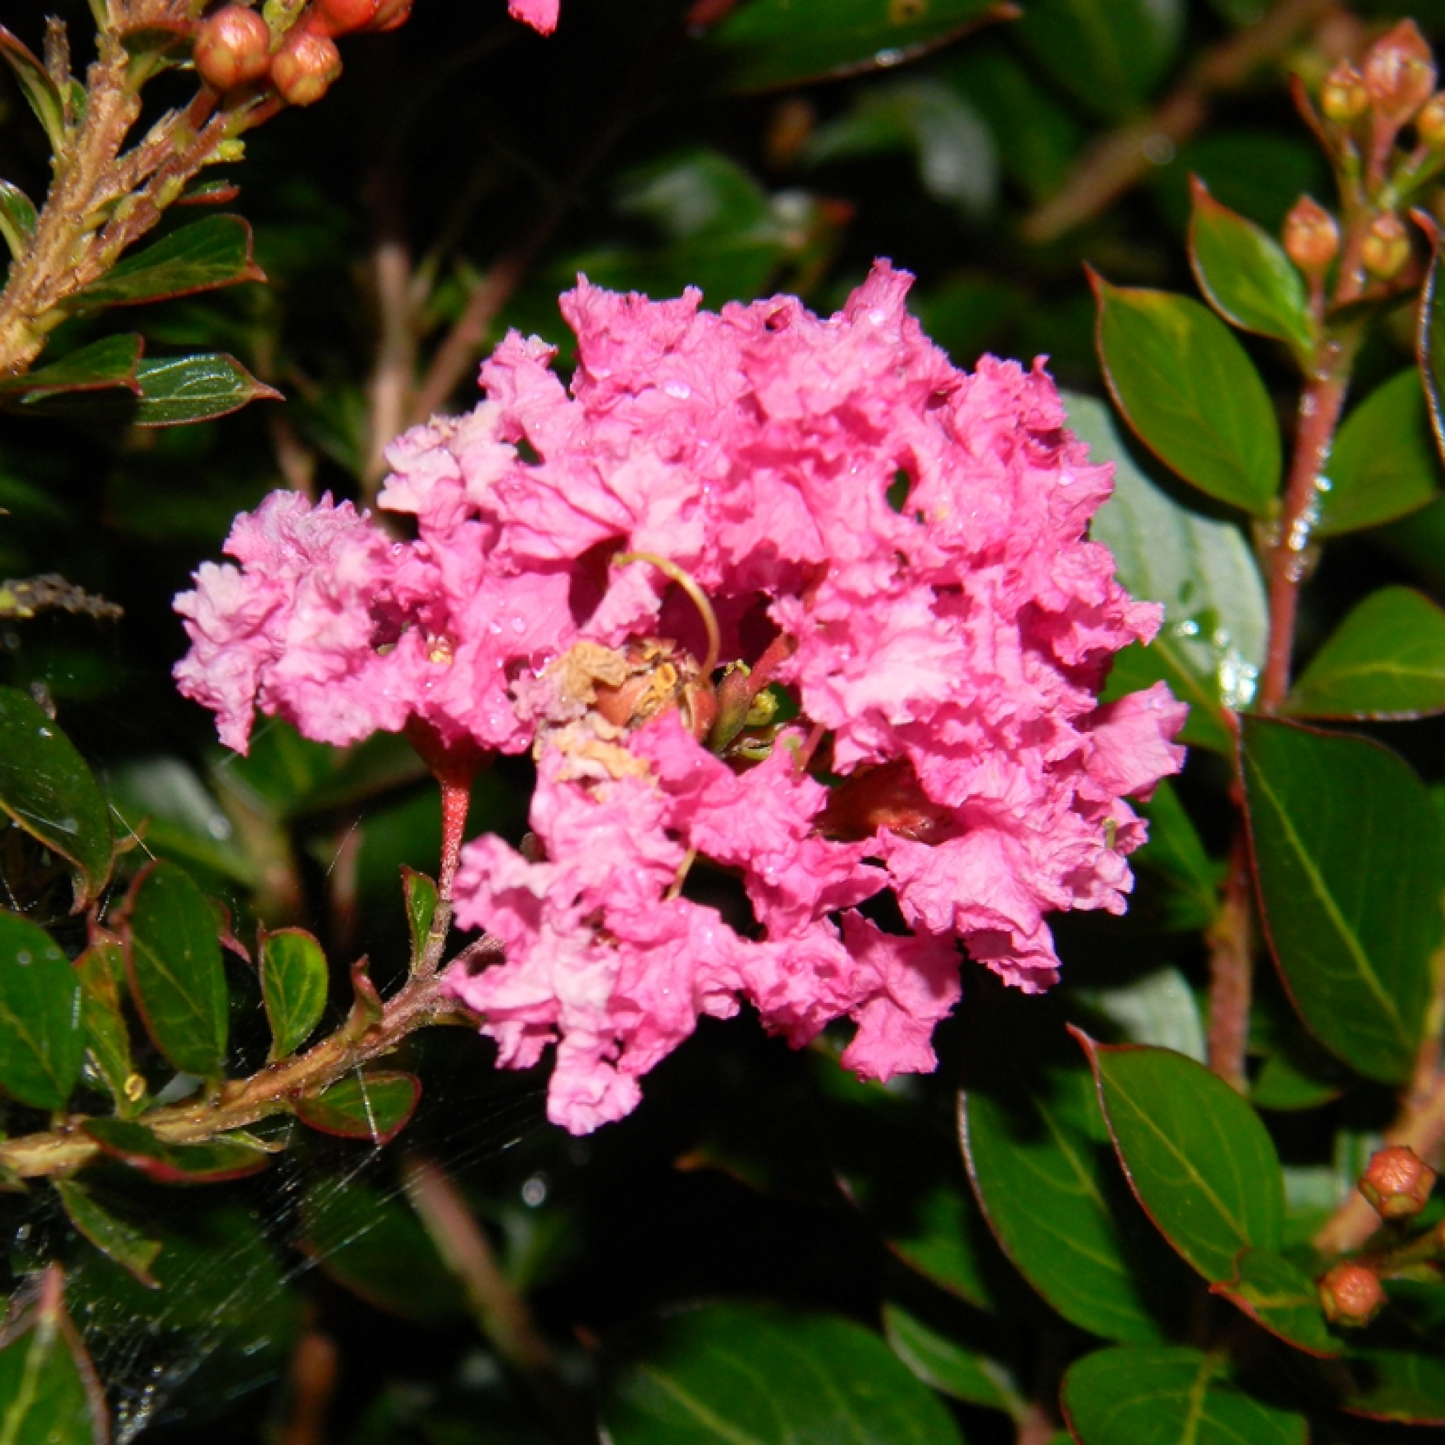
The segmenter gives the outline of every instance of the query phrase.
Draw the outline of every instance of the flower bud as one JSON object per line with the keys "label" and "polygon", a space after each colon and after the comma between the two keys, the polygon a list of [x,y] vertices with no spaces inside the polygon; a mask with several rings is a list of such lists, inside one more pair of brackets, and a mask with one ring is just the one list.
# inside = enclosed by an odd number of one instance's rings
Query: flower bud
{"label": "flower bud", "polygon": [[196,70],[207,84],[222,94],[264,78],[270,66],[270,33],[266,22],[258,12],[240,4],[228,4],[202,21],[197,33],[193,54]]}
{"label": "flower bud", "polygon": [[1311,277],[1322,275],[1335,258],[1339,249],[1340,235],[1338,226],[1332,215],[1308,196],[1302,196],[1286,217],[1283,230],[1283,244],[1287,255],[1302,272]]}
{"label": "flower bud", "polygon": [[341,73],[342,67],[339,51],[329,36],[309,27],[299,26],[292,30],[272,61],[272,78],[280,95],[290,104],[300,106],[310,105],[321,98]]}
{"label": "flower bud", "polygon": [[324,33],[332,37],[343,35],[368,27],[375,20],[380,0],[314,0],[312,13]]}
{"label": "flower bud", "polygon": [[413,0],[380,0],[376,15],[368,28],[378,32],[387,32],[400,27],[409,17],[412,7]]}
{"label": "flower bud", "polygon": [[1372,46],[1365,57],[1362,78],[1375,112],[1382,119],[1397,126],[1407,123],[1429,98],[1435,87],[1436,71],[1431,50],[1411,19],[1400,22]]}
{"label": "flower bud", "polygon": [[1404,268],[1411,254],[1410,239],[1403,222],[1392,212],[1384,212],[1371,222],[1361,245],[1361,260],[1367,272],[1376,279],[1389,280],[1397,276]]}
{"label": "flower bud", "polygon": [[1386,1301],[1385,1293],[1378,1277],[1373,1270],[1356,1263],[1342,1262],[1332,1267],[1319,1281],[1318,1288],[1320,1301],[1326,1316],[1331,1322],[1350,1327],[1361,1327],[1369,1323]]}
{"label": "flower bud", "polygon": [[1425,1206],[1436,1181],[1436,1172],[1422,1162],[1409,1146],[1391,1146],[1374,1153],[1359,1183],[1360,1191],[1379,1214],[1386,1219],[1409,1217],[1419,1213]]}
{"label": "flower bud", "polygon": [[1320,106],[1326,117],[1341,124],[1350,124],[1364,114],[1371,99],[1360,74],[1347,62],[1342,61],[1329,72],[1322,85],[1320,95]]}
{"label": "flower bud", "polygon": [[1445,92],[1437,92],[1416,116],[1415,123],[1418,139],[1424,145],[1433,149],[1445,148]]}

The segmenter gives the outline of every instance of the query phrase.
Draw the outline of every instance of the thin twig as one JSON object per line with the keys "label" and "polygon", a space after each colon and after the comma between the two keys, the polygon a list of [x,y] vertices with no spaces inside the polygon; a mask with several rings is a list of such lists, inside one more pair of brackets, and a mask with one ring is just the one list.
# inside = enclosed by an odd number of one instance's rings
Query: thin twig
{"label": "thin twig", "polygon": [[1247,1091],[1246,1063],[1253,966],[1252,897],[1245,839],[1242,826],[1232,848],[1228,875],[1220,911],[1206,932],[1209,949],[1209,1002],[1208,1057],[1211,1069],[1240,1093]]}
{"label": "thin twig", "polygon": [[1128,123],[1104,138],[1084,159],[1059,192],[1036,208],[1022,223],[1021,234],[1030,243],[1045,244],[1102,212],[1155,167],[1150,155],[1163,140],[1176,147],[1203,125],[1214,94],[1242,87],[1260,66],[1287,50],[1301,31],[1339,9],[1338,0],[1284,0],[1256,24],[1244,28],[1199,59],[1173,93],[1145,118]]}

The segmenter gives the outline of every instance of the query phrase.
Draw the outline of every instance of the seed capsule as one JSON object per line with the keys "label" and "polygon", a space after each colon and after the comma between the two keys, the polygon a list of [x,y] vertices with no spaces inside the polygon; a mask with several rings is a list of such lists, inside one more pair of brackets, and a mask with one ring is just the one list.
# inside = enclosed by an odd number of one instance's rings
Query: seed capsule
{"label": "seed capsule", "polygon": [[290,104],[298,106],[310,105],[319,100],[341,74],[342,66],[339,51],[330,37],[313,29],[299,27],[292,31],[272,61],[271,70],[272,78],[280,95]]}

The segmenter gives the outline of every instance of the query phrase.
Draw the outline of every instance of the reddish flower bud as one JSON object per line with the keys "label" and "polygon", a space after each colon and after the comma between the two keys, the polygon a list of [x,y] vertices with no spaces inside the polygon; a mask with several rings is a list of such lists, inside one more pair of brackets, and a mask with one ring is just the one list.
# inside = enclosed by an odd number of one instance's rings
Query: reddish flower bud
{"label": "reddish flower bud", "polygon": [[334,37],[350,33],[370,26],[375,19],[380,0],[315,0],[312,13],[321,28],[328,35]]}
{"label": "reddish flower bud", "polygon": [[223,93],[264,78],[270,66],[270,34],[267,24],[259,13],[241,4],[229,4],[203,20],[197,33],[193,54],[196,70],[210,87]]}
{"label": "reddish flower bud", "polygon": [[1369,1323],[1386,1301],[1385,1293],[1378,1277],[1373,1270],[1356,1263],[1342,1262],[1332,1267],[1319,1281],[1318,1290],[1322,1307],[1329,1321],[1348,1327],[1361,1327]]}
{"label": "reddish flower bud", "polygon": [[1326,117],[1341,124],[1349,124],[1365,113],[1371,101],[1361,75],[1347,62],[1340,62],[1327,75],[1321,87],[1320,106]]}
{"label": "reddish flower bud", "polygon": [[309,27],[299,26],[292,30],[272,61],[272,78],[280,95],[290,104],[300,106],[311,105],[322,97],[341,73],[342,67],[339,51],[329,36]]}
{"label": "reddish flower bud", "polygon": [[1360,1191],[1383,1218],[1392,1219],[1415,1215],[1424,1208],[1437,1179],[1436,1172],[1422,1162],[1409,1146],[1393,1146],[1375,1152],[1359,1182]]}
{"label": "reddish flower bud", "polygon": [[1286,217],[1283,230],[1283,241],[1285,252],[1298,268],[1308,276],[1320,276],[1336,257],[1339,249],[1340,235],[1338,226],[1332,215],[1308,196],[1302,196]]}
{"label": "reddish flower bud", "polygon": [[1393,279],[1403,270],[1411,254],[1410,238],[1403,222],[1391,211],[1378,216],[1371,222],[1361,245],[1360,255],[1364,267],[1373,277],[1383,280]]}
{"label": "reddish flower bud", "polygon": [[403,24],[409,17],[412,7],[413,0],[380,0],[376,15],[368,28],[374,31],[383,32],[394,30]]}
{"label": "reddish flower bud", "polygon": [[1418,138],[1421,143],[1433,149],[1445,148],[1445,92],[1437,92],[1416,116],[1415,122]]}
{"label": "reddish flower bud", "polygon": [[1376,113],[1382,119],[1397,126],[1410,120],[1431,95],[1435,87],[1436,71],[1431,50],[1411,19],[1400,22],[1370,48],[1363,65],[1363,82]]}

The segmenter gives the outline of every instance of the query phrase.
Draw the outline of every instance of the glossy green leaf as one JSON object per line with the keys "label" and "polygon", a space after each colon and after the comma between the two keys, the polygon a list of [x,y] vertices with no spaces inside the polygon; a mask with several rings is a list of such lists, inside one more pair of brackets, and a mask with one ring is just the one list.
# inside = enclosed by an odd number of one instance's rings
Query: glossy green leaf
{"label": "glossy green leaf", "polygon": [[459,1280],[443,1262],[419,1219],[395,1192],[384,1193],[365,1182],[350,1177],[344,1181],[318,1184],[308,1191],[303,1205],[307,1231],[302,1244],[329,1277],[374,1305],[408,1320],[431,1323],[460,1318],[466,1311],[465,1295]]}
{"label": "glossy green leaf", "polygon": [[721,83],[728,90],[748,92],[776,88],[895,65],[945,43],[986,20],[1002,17],[1005,9],[994,0],[924,0],[920,3],[902,3],[898,0],[748,0],[734,7],[708,35],[703,46],[720,68]]}
{"label": "glossy green leaf", "polygon": [[1091,398],[1070,394],[1066,399],[1070,427],[1089,447],[1091,460],[1115,464],[1114,493],[1094,516],[1090,534],[1113,552],[1120,581],[1136,597],[1164,604],[1165,624],[1147,649],[1134,645],[1118,656],[1110,680],[1109,697],[1162,680],[1191,708],[1181,740],[1232,757],[1235,743],[1223,713],[1249,705],[1264,657],[1267,638],[1267,599],[1253,553],[1238,527],[1188,511],[1148,480],[1132,461],[1105,405]]}
{"label": "glossy green leaf", "polygon": [[1335,1356],[1343,1348],[1327,1328],[1315,1282],[1288,1258],[1268,1249],[1246,1249],[1236,1260],[1236,1275],[1231,1281],[1212,1284],[1210,1291],[1231,1300],[1272,1334],[1312,1356]]}
{"label": "glossy green leaf", "polygon": [[232,215],[216,215],[187,225],[140,251],[124,257],[103,276],[67,302],[69,309],[82,310],[109,306],[138,304],[222,287],[245,281],[265,281],[265,275],[253,261],[251,229],[242,218]]}
{"label": "glossy green leaf", "polygon": [[1060,1401],[1078,1445],[1253,1445],[1304,1445],[1310,1436],[1304,1417],[1252,1398],[1228,1385],[1226,1358],[1181,1347],[1101,1349],[1075,1362],[1065,1377]]}
{"label": "glossy green leaf", "polygon": [[1431,247],[1431,260],[1420,293],[1416,335],[1416,355],[1427,403],[1431,427],[1438,451],[1445,457],[1445,397],[1441,394],[1445,385],[1445,298],[1441,289],[1440,231],[1433,219],[1424,211],[1415,211],[1413,218],[1426,234]]}
{"label": "glossy green leaf", "polygon": [[411,942],[413,966],[422,958],[425,952],[437,904],[437,885],[429,876],[403,865],[402,871],[403,889]]}
{"label": "glossy green leaf", "polygon": [[1215,200],[1198,176],[1190,178],[1193,205],[1189,237],[1190,260],[1200,289],[1218,313],[1238,328],[1286,342],[1305,367],[1313,354],[1315,329],[1303,278],[1275,239],[1261,227]]}
{"label": "glossy green leaf", "polygon": [[421,1093],[420,1081],[407,1073],[375,1071],[348,1075],[318,1095],[296,1100],[295,1113],[304,1123],[318,1131],[347,1138],[366,1139],[379,1146],[390,1142],[411,1117]]}
{"label": "glossy green leaf", "polygon": [[1340,1402],[1347,1411],[1372,1418],[1421,1425],[1445,1426],[1445,1356],[1419,1351],[1364,1348],[1349,1352],[1350,1373],[1356,1388]]}
{"label": "glossy green leaf", "polygon": [[1243,728],[1242,760],[1250,838],[1267,935],[1290,997],[1307,1027],[1321,1043],[1365,1076],[1385,1082],[1404,1081],[1412,1068],[1430,990],[1429,959],[1443,930],[1438,902],[1445,878],[1440,821],[1424,786],[1404,762],[1384,747],[1363,738],[1321,733],[1284,722],[1246,717]]}
{"label": "glossy green leaf", "polygon": [[1150,1343],[1163,1337],[1135,1240],[1127,1235],[1118,1174],[1088,1072],[1078,1069],[1038,1068],[989,1081],[996,1089],[969,1088],[961,1097],[960,1120],[965,1154],[974,1189],[989,1224],[1008,1258],[1050,1305],[1072,1323],[1108,1339]]}
{"label": "glossy green leaf", "polygon": [[1445,612],[1422,594],[1407,587],[1384,587],[1365,598],[1346,618],[1316,654],[1289,694],[1282,710],[1300,717],[1349,717],[1385,720],[1406,719],[1445,712]]}
{"label": "glossy green leaf", "polygon": [[107,805],[85,761],[55,722],[27,694],[0,685],[0,809],[20,827],[77,869],[77,904],[100,893],[110,875],[112,839]]}
{"label": "glossy green leaf", "polygon": [[1016,28],[1019,40],[1050,75],[1052,79],[1097,114],[1119,119],[1144,103],[1177,52],[1184,15],[1182,0],[1113,0],[1101,5],[1095,0],[1036,0],[1025,8]]}
{"label": "glossy green leaf", "polygon": [[1328,488],[1318,493],[1318,516],[1314,534],[1324,538],[1383,524],[1425,506],[1439,495],[1445,475],[1430,428],[1426,399],[1417,369],[1409,368],[1378,387],[1349,412],[1338,432],[1328,463]]}
{"label": "glossy green leaf", "polygon": [[1112,986],[1075,988],[1072,995],[1091,1010],[1107,1019],[1118,1031],[1123,1041],[1170,1049],[1202,1063],[1206,1055],[1206,1041],[1198,1003],[1188,981],[1176,968],[1159,968]]}
{"label": "glossy green leaf", "polygon": [[78,979],[64,952],[41,927],[20,916],[0,909],[0,1086],[15,1098],[35,1107],[52,1110],[63,1109],[80,1075],[85,1046]]}
{"label": "glossy green leaf", "polygon": [[62,1297],[63,1277],[58,1265],[50,1265],[41,1276],[32,1301],[18,1306],[0,1337],[0,1441],[5,1445],[105,1445],[109,1438],[104,1399],[89,1358],[65,1310]]}
{"label": "glossy green leaf", "polygon": [[179,866],[163,862],[145,868],[132,885],[121,927],[132,996],[157,1047],[178,1070],[208,1078],[218,1078],[224,1069],[228,1031],[228,996],[216,920],[206,896]]}
{"label": "glossy green leaf", "polygon": [[56,1179],[53,1184],[69,1220],[84,1237],[148,1288],[159,1288],[159,1284],[150,1271],[161,1248],[160,1242],[149,1238],[102,1206],[84,1186],[74,1179]]}
{"label": "glossy green leaf", "polygon": [[1112,396],[1138,437],[1170,468],[1205,493],[1260,517],[1270,515],[1280,483],[1282,463],[1280,432],[1273,405],[1255,366],[1227,326],[1203,305],[1187,297],[1154,290],[1114,287],[1091,271],[1098,305],[1097,347]]}
{"label": "glossy green leaf", "polygon": [[1281,1243],[1284,1209],[1282,1175],[1273,1143],[1253,1109],[1207,1067],[1170,1050],[1136,1046],[1103,1046],[1076,1032],[1095,1070],[1101,1102],[1126,1176],[1149,1217],[1179,1254],[1209,1281],[1231,1281],[1235,1276],[1235,1259],[1249,1247],[1277,1249]]}
{"label": "glossy green leaf", "polygon": [[1027,1408],[1011,1372],[997,1361],[963,1347],[933,1329],[896,1304],[883,1305],[884,1334],[895,1353],[921,1381],[935,1389],[968,1403],[1005,1412],[1018,1420]]}
{"label": "glossy green leaf", "polygon": [[9,65],[18,82],[27,102],[45,130],[52,155],[57,157],[65,155],[68,149],[64,109],[60,91],[40,60],[9,30],[0,25],[0,55]]}
{"label": "glossy green leaf", "polygon": [[38,218],[34,205],[20,188],[7,181],[0,180],[0,231],[13,257],[18,258],[25,253],[34,234]]}
{"label": "glossy green leaf", "polygon": [[271,1155],[246,1136],[224,1135],[206,1143],[182,1144],[165,1142],[142,1123],[117,1119],[87,1119],[82,1127],[85,1133],[96,1142],[105,1153],[120,1160],[153,1179],[167,1183],[214,1183],[244,1177],[266,1168]]}
{"label": "glossy green leaf", "polygon": [[121,992],[125,977],[124,951],[119,938],[95,928],[88,945],[73,965],[82,990],[81,1011],[86,1047],[115,1104],[118,1115],[128,1118],[143,1108],[147,1084],[135,1071],[131,1056],[129,1032],[122,1009]]}
{"label": "glossy green leaf", "polygon": [[233,357],[220,353],[142,361],[136,374],[143,392],[131,419],[141,427],[165,427],[212,419],[233,413],[256,399],[282,399],[280,392],[256,379]]}
{"label": "glossy green leaf", "polygon": [[121,388],[139,396],[140,388],[137,372],[143,350],[143,339],[132,334],[105,337],[78,349],[52,364],[0,383],[0,397],[18,396],[26,404],[63,394]]}
{"label": "glossy green leaf", "polygon": [[957,1427],[936,1396],[910,1373],[878,1336],[847,1319],[763,1305],[719,1304],[673,1314],[643,1332],[637,1344],[621,1346],[602,1389],[600,1412],[607,1437],[617,1445],[787,1445],[804,1440],[848,1441],[852,1445],[963,1445]]}
{"label": "glossy green leaf", "polygon": [[262,932],[260,944],[260,975],[264,1005],[273,1037],[268,1057],[273,1061],[292,1055],[312,1034],[320,1021],[327,1003],[328,967],[324,952],[312,934],[298,928],[285,928],[272,932]]}

